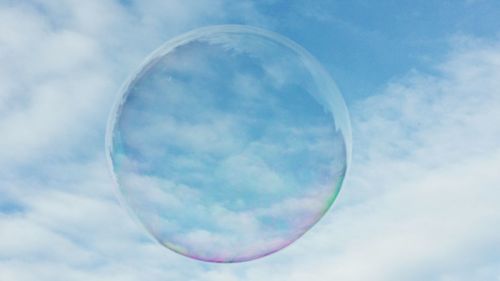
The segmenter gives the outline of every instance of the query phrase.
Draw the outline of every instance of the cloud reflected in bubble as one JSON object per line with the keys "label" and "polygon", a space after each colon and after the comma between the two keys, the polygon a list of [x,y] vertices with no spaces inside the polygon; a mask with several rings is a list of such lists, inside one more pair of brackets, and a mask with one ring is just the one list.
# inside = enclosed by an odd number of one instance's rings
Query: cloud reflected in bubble
{"label": "cloud reflected in bubble", "polygon": [[151,55],[137,74],[126,83],[111,118],[107,138],[108,155],[122,199],[157,241],[180,254],[201,260],[216,262],[238,262],[258,258],[280,250],[296,240],[317,222],[330,206],[338,193],[347,169],[350,156],[350,131],[347,113],[343,100],[334,83],[318,63],[302,48],[279,35],[258,29],[240,26],[217,26],[196,30],[171,40]]}

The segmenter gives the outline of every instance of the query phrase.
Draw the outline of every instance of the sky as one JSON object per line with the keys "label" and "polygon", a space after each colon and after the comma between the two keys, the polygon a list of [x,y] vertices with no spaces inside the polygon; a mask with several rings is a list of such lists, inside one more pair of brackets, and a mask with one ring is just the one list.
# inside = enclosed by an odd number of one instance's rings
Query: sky
{"label": "sky", "polygon": [[[500,2],[491,0],[446,1],[419,3],[412,1],[258,1],[200,0],[169,1],[93,0],[16,1],[2,0],[0,8],[0,280],[216,280],[220,281],[281,280],[430,280],[449,281],[472,280],[500,280],[500,208],[497,202],[500,194],[500,147],[500,36]],[[280,252],[251,262],[227,265],[205,263],[189,259],[159,246],[121,207],[115,195],[104,152],[104,138],[108,116],[119,87],[151,51],[172,37],[195,28],[212,24],[248,24],[281,33],[303,46],[322,63],[335,80],[349,108],[353,135],[352,164],[339,196],[331,209],[316,226],[295,243]]]}

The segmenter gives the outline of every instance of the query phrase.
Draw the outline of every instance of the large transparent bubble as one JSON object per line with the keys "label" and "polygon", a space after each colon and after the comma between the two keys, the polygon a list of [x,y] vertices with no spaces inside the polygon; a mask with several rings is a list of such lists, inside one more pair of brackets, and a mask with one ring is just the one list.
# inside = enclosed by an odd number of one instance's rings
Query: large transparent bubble
{"label": "large transparent bubble", "polygon": [[315,59],[301,47],[280,35],[254,28],[241,26],[214,26],[193,31],[171,40],[148,57],[140,69],[125,83],[110,119],[107,136],[107,152],[122,201],[158,242],[176,252],[195,259],[214,262],[237,262],[255,259],[280,250],[295,241],[316,223],[333,203],[343,182],[350,156],[350,131],[348,115],[344,102],[333,81]]}

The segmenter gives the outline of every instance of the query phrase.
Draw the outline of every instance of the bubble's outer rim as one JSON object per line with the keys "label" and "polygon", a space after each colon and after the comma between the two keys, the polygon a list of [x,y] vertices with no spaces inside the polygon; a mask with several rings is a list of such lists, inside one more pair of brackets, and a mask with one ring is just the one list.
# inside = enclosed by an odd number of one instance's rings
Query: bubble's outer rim
{"label": "bubble's outer rim", "polygon": [[[108,169],[113,182],[113,191],[120,204],[138,224],[145,228],[148,236],[154,241],[181,255],[200,261],[215,263],[232,263],[252,261],[272,254],[285,248],[297,240],[306,233],[320,220],[333,204],[341,190],[342,186],[349,171],[352,155],[352,134],[348,109],[343,98],[334,81],[324,68],[310,53],[297,43],[279,34],[263,29],[245,25],[214,25],[195,29],[177,36],[169,40],[147,56],[131,75],[124,82],[117,93],[108,118],[105,137],[105,153]],[[326,101],[334,118],[335,127],[343,137],[346,151],[346,163],[343,175],[337,184],[336,191],[319,216],[305,231],[277,249],[267,252],[234,260],[212,259],[192,255],[166,245],[153,235],[126,201],[120,189],[112,159],[113,143],[113,134],[117,120],[130,93],[126,90],[147,71],[150,65],[179,46],[196,39],[209,36],[213,34],[230,34],[239,33],[261,36],[289,48],[301,57],[307,69],[313,73],[312,77],[326,77],[326,87],[332,99]]]}

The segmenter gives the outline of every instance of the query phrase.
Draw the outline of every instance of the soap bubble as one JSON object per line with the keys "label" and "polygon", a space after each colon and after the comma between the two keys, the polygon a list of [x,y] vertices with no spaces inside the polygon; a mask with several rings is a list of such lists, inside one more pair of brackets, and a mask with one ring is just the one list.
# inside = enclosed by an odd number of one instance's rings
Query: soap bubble
{"label": "soap bubble", "polygon": [[342,184],[350,159],[350,126],[344,102],[332,79],[312,56],[295,43],[279,35],[256,28],[230,25],[202,28],[182,35],[168,42],[147,58],[139,71],[125,83],[111,116],[106,139],[107,154],[122,202],[157,241],[175,252],[199,260],[214,262],[238,262],[252,260],[275,252],[294,242],[316,223],[332,204]]}

